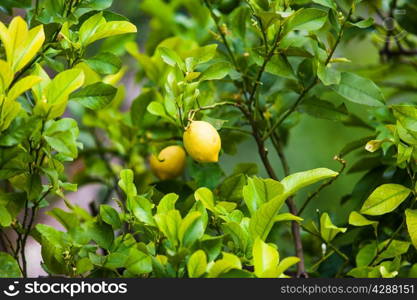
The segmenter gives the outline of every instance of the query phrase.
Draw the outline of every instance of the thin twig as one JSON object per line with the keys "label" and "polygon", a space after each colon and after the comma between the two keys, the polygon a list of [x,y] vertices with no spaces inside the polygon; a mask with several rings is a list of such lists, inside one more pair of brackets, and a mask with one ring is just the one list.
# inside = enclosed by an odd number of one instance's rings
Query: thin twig
{"label": "thin twig", "polygon": [[399,233],[405,224],[405,220],[404,218],[402,222],[400,225],[395,231],[390,238],[386,245],[382,248],[378,250],[375,256],[372,260],[368,265],[368,266],[372,266],[378,259],[383,252],[387,250],[390,245],[391,245],[395,238]]}
{"label": "thin twig", "polygon": [[336,156],[335,155],[334,160],[338,161],[342,165],[340,170],[339,171],[338,175],[332,178],[326,182],[319,186],[319,188],[313,193],[308,197],[302,206],[299,211],[299,215],[303,214],[302,213],[313,198],[315,198],[322,190],[331,185],[338,179],[346,167],[346,161],[338,156]]}
{"label": "thin twig", "polygon": [[[268,139],[275,130],[293,113],[304,98],[308,93],[319,81],[317,75],[312,83],[308,87],[303,89],[301,93],[295,102],[287,111],[267,132],[263,137],[263,141],[264,140]],[[331,49],[325,62],[325,67],[329,64],[332,58],[337,47],[341,41],[342,37],[343,37],[344,29],[351,16],[354,10],[351,8],[340,29],[337,39],[335,43]]]}

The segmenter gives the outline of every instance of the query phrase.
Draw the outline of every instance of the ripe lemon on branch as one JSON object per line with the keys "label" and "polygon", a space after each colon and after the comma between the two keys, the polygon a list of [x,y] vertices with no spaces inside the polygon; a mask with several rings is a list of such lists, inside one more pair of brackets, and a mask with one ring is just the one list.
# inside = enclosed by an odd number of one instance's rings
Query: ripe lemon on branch
{"label": "ripe lemon on branch", "polygon": [[221,147],[221,140],[219,135],[217,131],[210,123],[203,121],[192,121],[186,129],[183,136],[183,142],[188,154],[195,160],[202,163],[211,162],[217,162],[219,154]]}
{"label": "ripe lemon on branch", "polygon": [[169,146],[161,150],[158,156],[152,155],[149,160],[151,169],[154,174],[161,180],[173,179],[181,175],[185,167],[186,154],[184,150],[181,146],[173,145],[174,146]]}

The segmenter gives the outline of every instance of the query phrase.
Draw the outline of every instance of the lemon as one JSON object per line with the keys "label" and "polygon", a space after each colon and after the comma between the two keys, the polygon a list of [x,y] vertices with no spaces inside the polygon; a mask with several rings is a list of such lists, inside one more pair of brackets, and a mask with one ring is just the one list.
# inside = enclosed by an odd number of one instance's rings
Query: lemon
{"label": "lemon", "polygon": [[183,148],[179,146],[168,146],[160,151],[158,158],[154,155],[151,156],[149,161],[152,172],[160,179],[163,180],[173,179],[181,175],[185,167],[186,154]]}
{"label": "lemon", "polygon": [[192,158],[199,162],[217,162],[219,153],[221,148],[221,140],[219,135],[217,131],[210,123],[203,121],[192,121],[184,133],[183,138],[184,145],[187,152]]}

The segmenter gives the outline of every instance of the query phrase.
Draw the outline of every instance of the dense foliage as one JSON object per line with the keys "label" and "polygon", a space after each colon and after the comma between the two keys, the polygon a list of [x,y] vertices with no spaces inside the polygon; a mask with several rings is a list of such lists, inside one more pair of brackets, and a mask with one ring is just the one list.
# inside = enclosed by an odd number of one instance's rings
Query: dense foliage
{"label": "dense foliage", "polygon": [[[0,43],[0,265],[0,277],[19,277],[28,275],[27,240],[33,237],[42,247],[42,267],[48,274],[72,277],[373,277],[417,277],[417,212],[415,208],[417,160],[417,110],[415,104],[417,65],[416,1],[330,0],[178,0],[174,1],[146,0],[140,2],[140,10],[150,18],[143,49],[135,41],[136,25],[111,10],[112,0],[7,0],[1,2]],[[304,114],[363,129],[366,135],[345,142],[346,146],[334,157],[341,169],[318,168],[293,173],[285,150],[292,130]],[[331,211],[317,211],[316,218],[302,218],[306,209],[314,209],[314,201],[321,192],[346,173],[347,158],[353,151],[360,158],[347,170],[364,174],[349,193],[328,201],[352,204],[353,209],[343,224],[335,225]],[[371,68],[336,54],[344,41],[360,41],[369,38],[378,50],[379,63]],[[91,183],[99,183],[103,188],[86,210],[70,202],[65,195]],[[121,81],[131,64],[124,64],[122,58],[139,65],[136,78],[141,87],[139,96],[131,103],[126,101],[126,90]],[[218,162],[238,154],[242,141],[254,140],[253,157],[247,157],[226,174]],[[34,221],[42,208],[63,225],[64,231]],[[301,204],[294,201],[294,195],[309,185],[314,190]],[[64,200],[67,210],[47,207],[58,199]],[[271,163],[271,156],[279,156],[280,166]],[[254,163],[257,155],[263,164]],[[324,148],[332,141],[322,141]]]}

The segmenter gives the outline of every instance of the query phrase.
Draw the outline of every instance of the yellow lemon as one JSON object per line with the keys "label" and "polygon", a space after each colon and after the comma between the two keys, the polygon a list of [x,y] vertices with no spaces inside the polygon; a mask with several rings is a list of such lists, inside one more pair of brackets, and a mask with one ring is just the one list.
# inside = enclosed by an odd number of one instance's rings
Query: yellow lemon
{"label": "yellow lemon", "polygon": [[183,171],[185,166],[186,154],[183,148],[179,146],[169,146],[160,151],[160,152],[157,158],[154,154],[150,158],[150,167],[153,172],[159,179],[164,180],[172,179],[181,175]]}
{"label": "yellow lemon", "polygon": [[183,138],[184,145],[187,152],[192,158],[199,162],[217,162],[219,153],[221,148],[221,140],[219,135],[217,131],[210,123],[203,121],[192,121],[184,133]]}

